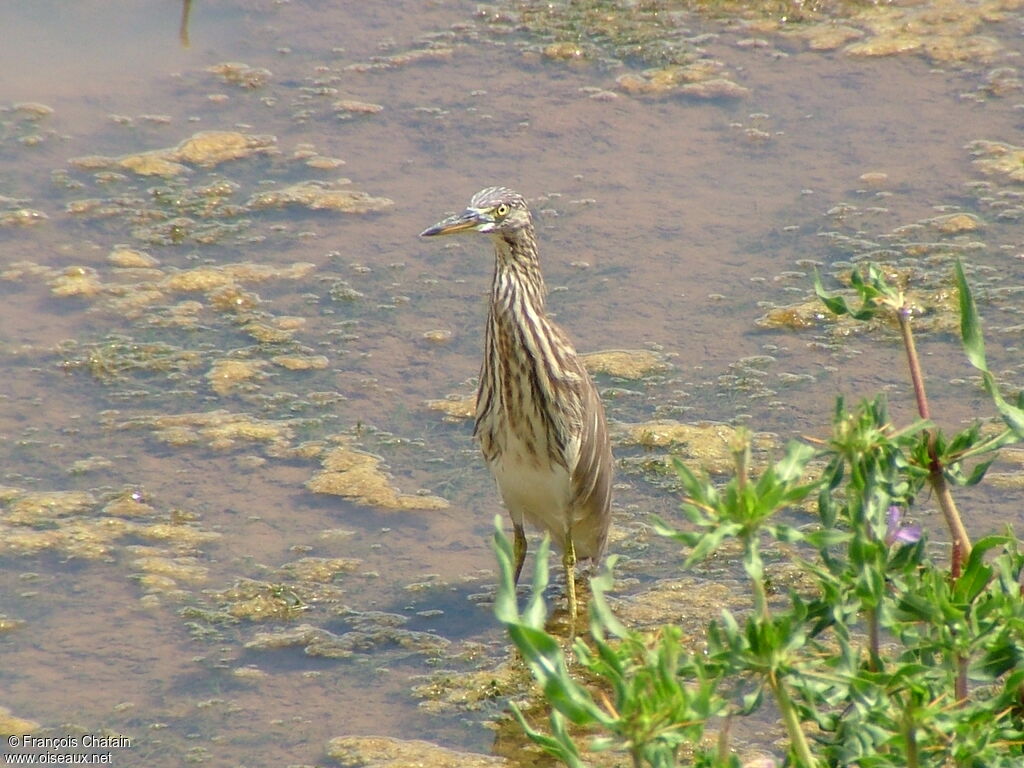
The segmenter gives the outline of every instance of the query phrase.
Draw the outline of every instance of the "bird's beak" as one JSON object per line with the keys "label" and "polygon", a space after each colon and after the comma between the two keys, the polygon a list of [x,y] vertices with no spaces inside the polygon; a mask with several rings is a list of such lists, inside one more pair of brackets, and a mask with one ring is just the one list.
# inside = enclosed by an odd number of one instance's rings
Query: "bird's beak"
{"label": "bird's beak", "polygon": [[422,232],[419,236],[424,237],[452,234],[478,228],[482,224],[486,223],[477,210],[468,209],[462,213],[447,218]]}

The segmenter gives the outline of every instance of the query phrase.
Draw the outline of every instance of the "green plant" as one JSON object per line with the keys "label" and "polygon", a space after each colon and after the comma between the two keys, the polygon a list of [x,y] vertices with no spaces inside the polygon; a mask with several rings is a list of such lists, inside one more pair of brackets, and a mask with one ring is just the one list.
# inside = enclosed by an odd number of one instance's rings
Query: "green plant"
{"label": "green plant", "polygon": [[[590,615],[590,644],[578,637],[571,648],[589,683],[575,679],[558,641],[544,630],[547,546],[539,553],[533,596],[520,614],[511,578],[511,550],[499,530],[496,547],[503,574],[495,610],[543,691],[550,709],[551,735],[538,732],[519,717],[529,737],[570,766],[585,765],[577,739],[588,731],[591,748],[627,750],[636,766],[676,766],[683,743],[692,745],[691,765],[734,766],[725,726],[715,749],[701,741],[712,718],[748,715],[771,701],[783,720],[788,764],[809,768],[818,766],[999,767],[1024,765],[1024,557],[1013,531],[970,541],[951,489],[981,482],[996,450],[1024,436],[1024,409],[1003,399],[987,366],[978,315],[960,264],[954,275],[960,292],[961,335],[968,360],[979,370],[1006,428],[986,438],[976,424],[948,438],[932,421],[905,297],[874,266],[852,277],[859,308],[816,287],[829,309],[863,321],[894,312],[906,353],[920,419],[904,427],[893,426],[883,396],[849,409],[838,400],[830,439],[817,449],[799,441],[790,443],[783,457],[754,476],[749,465],[749,436],[739,431],[733,450],[734,474],[721,488],[679,462],[675,465],[684,489],[685,528],[657,520],[657,530],[689,547],[684,567],[691,567],[732,540],[739,543],[753,608],[741,616],[725,611],[707,627],[705,646],[699,653],[684,650],[675,626],[642,635],[620,624],[604,599],[612,581],[610,570],[594,579]],[[905,521],[920,495],[929,489],[941,508],[953,542],[948,567],[935,563],[918,528]],[[810,586],[774,598],[765,587],[764,551],[779,546],[795,547]],[[816,496],[814,523],[799,525],[799,506]]]}
{"label": "green plant", "polygon": [[[668,626],[649,636],[629,630],[614,617],[604,596],[612,584],[613,557],[609,559],[609,570],[593,579],[589,615],[592,648],[577,637],[572,647],[579,665],[604,684],[596,695],[572,676],[559,641],[543,629],[546,616],[542,595],[548,581],[549,540],[547,536],[538,550],[531,597],[524,611],[518,609],[513,579],[514,561],[512,546],[501,530],[501,517],[496,517],[495,548],[501,573],[495,611],[543,691],[550,708],[550,736],[534,729],[514,705],[513,710],[530,739],[573,768],[586,766],[578,746],[569,731],[569,725],[599,731],[590,745],[594,751],[616,748],[629,752],[635,766],[647,765],[657,768],[674,767],[680,745],[699,743],[708,719],[725,712],[725,702],[715,689],[716,672],[700,657],[683,651],[679,628]],[[735,761],[715,762],[713,756],[702,752],[700,765],[735,768]]]}

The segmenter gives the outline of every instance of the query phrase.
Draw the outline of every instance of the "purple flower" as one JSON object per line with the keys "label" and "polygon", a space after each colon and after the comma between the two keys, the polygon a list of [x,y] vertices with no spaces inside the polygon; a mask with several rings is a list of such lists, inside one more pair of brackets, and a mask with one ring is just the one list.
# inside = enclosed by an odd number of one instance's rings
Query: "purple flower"
{"label": "purple flower", "polygon": [[885,538],[885,544],[890,547],[895,543],[912,544],[920,540],[922,531],[920,525],[902,525],[903,519],[903,511],[897,504],[889,507],[887,514],[887,530]]}

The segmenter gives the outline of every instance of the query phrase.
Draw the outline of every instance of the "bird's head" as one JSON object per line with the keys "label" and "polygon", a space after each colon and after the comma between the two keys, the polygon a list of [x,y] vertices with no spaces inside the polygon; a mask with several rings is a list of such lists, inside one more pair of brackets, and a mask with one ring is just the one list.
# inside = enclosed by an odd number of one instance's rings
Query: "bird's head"
{"label": "bird's head", "polygon": [[461,213],[447,218],[422,232],[420,236],[432,236],[452,234],[468,231],[497,234],[513,234],[531,225],[531,216],[525,200],[521,195],[507,188],[501,187],[491,187],[480,191],[473,196],[467,208]]}

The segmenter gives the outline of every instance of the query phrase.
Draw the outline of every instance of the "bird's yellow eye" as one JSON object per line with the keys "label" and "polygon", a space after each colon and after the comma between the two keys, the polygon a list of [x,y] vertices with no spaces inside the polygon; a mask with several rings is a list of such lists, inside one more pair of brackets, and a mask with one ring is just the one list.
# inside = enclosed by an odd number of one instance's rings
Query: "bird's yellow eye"
{"label": "bird's yellow eye", "polygon": [[510,211],[510,207],[508,204],[502,203],[494,209],[495,216],[502,218],[506,216]]}

